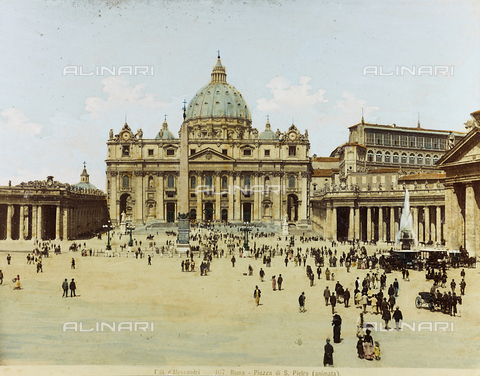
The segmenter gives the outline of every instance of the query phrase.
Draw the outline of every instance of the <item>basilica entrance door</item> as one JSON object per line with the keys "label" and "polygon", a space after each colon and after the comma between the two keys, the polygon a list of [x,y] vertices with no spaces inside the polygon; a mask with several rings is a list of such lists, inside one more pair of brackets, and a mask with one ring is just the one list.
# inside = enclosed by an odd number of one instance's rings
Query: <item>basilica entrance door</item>
{"label": "basilica entrance door", "polygon": [[167,211],[167,221],[168,223],[172,223],[175,222],[175,204],[173,203],[167,203],[166,207]]}
{"label": "basilica entrance door", "polygon": [[243,206],[243,221],[246,222],[251,222],[251,216],[252,204],[250,203],[244,203]]}
{"label": "basilica entrance door", "polygon": [[205,203],[204,214],[204,219],[207,221],[212,221],[213,219],[214,210],[213,207],[213,203],[211,202],[207,202]]}

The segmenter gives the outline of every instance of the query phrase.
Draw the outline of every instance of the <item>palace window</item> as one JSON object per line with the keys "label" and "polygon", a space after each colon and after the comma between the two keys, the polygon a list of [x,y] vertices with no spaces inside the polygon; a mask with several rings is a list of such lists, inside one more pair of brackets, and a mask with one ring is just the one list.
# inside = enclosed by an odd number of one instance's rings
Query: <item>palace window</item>
{"label": "palace window", "polygon": [[376,145],[383,145],[383,134],[379,133],[375,134]]}
{"label": "palace window", "polygon": [[292,174],[289,178],[289,188],[295,188],[295,176],[293,175]]}
{"label": "palace window", "polygon": [[123,188],[129,188],[130,184],[130,179],[128,175],[124,175],[123,178]]}
{"label": "palace window", "polygon": [[409,160],[409,164],[413,165],[414,163],[415,165],[415,156],[414,154],[410,154]]}
{"label": "palace window", "polygon": [[424,138],[422,137],[417,137],[417,142],[416,144],[417,148],[421,148],[420,149],[424,147]]}
{"label": "palace window", "polygon": [[385,146],[390,146],[391,144],[391,134],[384,134],[383,137],[383,141]]}
{"label": "palace window", "polygon": [[374,160],[374,155],[373,151],[369,150],[367,153],[367,162],[373,162]]}
{"label": "palace window", "polygon": [[172,175],[168,176],[167,181],[167,187],[171,189],[174,188],[174,177],[175,176]]}
{"label": "palace window", "polygon": [[390,163],[390,152],[386,152],[384,158],[384,162],[386,163]]}
{"label": "palace window", "polygon": [[383,158],[382,157],[382,153],[379,151],[377,151],[376,156],[376,162],[377,162],[381,163]]}
{"label": "palace window", "polygon": [[423,163],[423,155],[421,154],[420,153],[417,157],[417,163],[418,165],[422,165]]}
{"label": "palace window", "polygon": [[439,159],[437,155],[434,155],[433,158],[433,164],[435,165],[437,163],[438,159]]}
{"label": "palace window", "polygon": [[393,146],[399,146],[400,144],[400,139],[399,135],[393,135]]}
{"label": "palace window", "polygon": [[408,147],[408,136],[406,135],[401,135],[401,146],[404,147]]}
{"label": "palace window", "polygon": [[367,132],[369,133],[366,133],[366,143],[369,144],[374,144],[375,140],[375,133],[371,132]]}
{"label": "palace window", "polygon": [[446,140],[444,139],[440,139],[439,142],[439,149],[441,150],[445,150],[446,148]]}
{"label": "palace window", "polygon": [[431,165],[431,157],[428,153],[425,157],[425,165]]}
{"label": "palace window", "polygon": [[190,180],[190,187],[191,189],[195,189],[196,185],[196,177],[194,176],[192,176]]}
{"label": "palace window", "polygon": [[438,151],[439,147],[439,139],[437,138],[433,138],[433,142],[432,143],[433,149],[437,149]]}
{"label": "palace window", "polygon": [[414,148],[416,147],[416,140],[415,136],[409,136],[409,147]]}
{"label": "palace window", "polygon": [[296,146],[289,146],[289,156],[295,156],[296,154]]}
{"label": "palace window", "polygon": [[395,152],[393,155],[393,163],[399,163],[399,157],[398,153]]}
{"label": "palace window", "polygon": [[425,148],[428,149],[432,149],[432,138],[428,137],[426,138],[425,139]]}
{"label": "palace window", "polygon": [[406,153],[403,153],[401,156],[401,163],[403,164],[407,164],[407,157]]}

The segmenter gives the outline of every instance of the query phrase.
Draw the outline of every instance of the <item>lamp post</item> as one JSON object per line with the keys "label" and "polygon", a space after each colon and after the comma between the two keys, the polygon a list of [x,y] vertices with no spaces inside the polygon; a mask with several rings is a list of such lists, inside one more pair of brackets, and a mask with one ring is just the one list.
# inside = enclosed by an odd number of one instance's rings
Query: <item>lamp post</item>
{"label": "lamp post", "polygon": [[110,237],[110,231],[114,228],[111,224],[110,219],[107,224],[103,225],[103,227],[107,232],[107,236],[108,242],[107,240],[106,250],[111,250]]}
{"label": "lamp post", "polygon": [[247,253],[249,251],[248,238],[248,233],[254,228],[247,222],[245,222],[243,226],[240,229],[240,231],[244,232],[244,249]]}
{"label": "lamp post", "polygon": [[132,232],[135,228],[136,227],[132,224],[134,223],[129,222],[128,224],[127,222],[127,226],[126,229],[130,231],[130,239],[128,244],[130,248],[131,247],[133,246]]}

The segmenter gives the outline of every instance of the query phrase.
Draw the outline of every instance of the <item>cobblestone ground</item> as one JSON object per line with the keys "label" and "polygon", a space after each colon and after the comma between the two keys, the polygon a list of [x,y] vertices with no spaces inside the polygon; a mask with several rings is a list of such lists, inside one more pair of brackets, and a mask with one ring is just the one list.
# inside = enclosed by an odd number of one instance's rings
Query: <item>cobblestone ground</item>
{"label": "cobblestone ground", "polygon": [[[36,273],[35,266],[26,264],[27,251],[33,250],[32,243],[11,243],[1,242],[0,265],[5,277],[0,289],[0,365],[155,365],[159,364],[225,366],[323,366],[323,348],[326,337],[332,337],[332,316],[330,306],[324,306],[323,291],[327,284],[332,290],[335,282],[315,279],[315,285],[311,288],[303,267],[295,267],[291,261],[286,268],[282,257],[274,257],[271,267],[265,267],[260,260],[242,258],[236,255],[237,263],[233,269],[229,258],[213,259],[209,276],[200,276],[199,272],[182,272],[179,258],[153,256],[151,265],[147,265],[147,258],[135,259],[131,257],[81,257],[79,252],[67,252],[67,243],[62,243],[62,254],[44,259],[43,273]],[[336,306],[342,318],[342,342],[333,346],[335,367],[372,368],[395,367],[450,368],[480,368],[479,272],[475,269],[466,269],[467,289],[459,318],[415,308],[414,301],[419,291],[429,291],[431,284],[422,272],[411,272],[410,282],[403,281],[400,273],[388,273],[388,285],[396,277],[400,282],[400,294],[397,302],[403,313],[405,323],[417,330],[406,328],[401,332],[372,332],[374,339],[381,343],[382,359],[371,363],[356,357],[356,323],[360,308]],[[331,269],[343,286],[353,291],[356,277],[362,278],[368,271],[353,269],[348,274],[344,268]],[[62,298],[61,283],[66,278],[77,282],[77,298]],[[273,275],[284,277],[283,291],[273,291],[270,280]],[[303,290],[306,295],[306,313],[299,313],[298,297]],[[256,284],[262,290],[261,305],[257,307],[252,296]],[[87,241],[89,248],[101,249],[106,241],[97,239]],[[379,316],[367,312],[366,320],[380,325],[381,320]],[[448,271],[449,278],[460,281],[460,268]],[[256,239],[257,246],[263,243],[277,245],[276,238]],[[21,275],[22,290],[14,290],[12,279]],[[265,282],[260,282],[258,274],[261,267],[266,271]],[[155,236],[156,244],[165,244],[166,235]],[[246,276],[249,263],[254,269],[254,276]],[[6,263],[7,251],[12,255],[11,266]],[[70,269],[72,256],[76,261],[76,269]],[[328,243],[316,242],[304,246],[320,246]],[[370,246],[367,251],[372,254],[377,247]],[[115,327],[115,332],[105,326],[102,322]],[[141,330],[144,321],[148,324],[146,331]],[[447,322],[447,330],[442,332],[443,322]],[[340,253],[349,246],[338,246]],[[313,265],[313,259],[307,259],[307,264]]]}

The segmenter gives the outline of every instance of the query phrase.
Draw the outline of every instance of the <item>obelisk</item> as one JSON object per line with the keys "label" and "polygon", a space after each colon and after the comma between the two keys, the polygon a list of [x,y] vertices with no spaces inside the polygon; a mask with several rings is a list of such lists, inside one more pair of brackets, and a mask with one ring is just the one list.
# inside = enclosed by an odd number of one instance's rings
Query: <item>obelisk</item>
{"label": "obelisk", "polygon": [[189,207],[189,203],[188,178],[189,174],[188,155],[188,129],[186,121],[186,109],[185,105],[186,103],[184,100],[183,117],[183,122],[180,131],[180,154],[179,175],[177,195],[178,230],[178,236],[177,251],[180,253],[185,253],[190,250],[189,239],[190,230]]}

